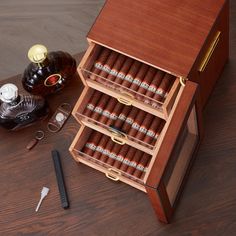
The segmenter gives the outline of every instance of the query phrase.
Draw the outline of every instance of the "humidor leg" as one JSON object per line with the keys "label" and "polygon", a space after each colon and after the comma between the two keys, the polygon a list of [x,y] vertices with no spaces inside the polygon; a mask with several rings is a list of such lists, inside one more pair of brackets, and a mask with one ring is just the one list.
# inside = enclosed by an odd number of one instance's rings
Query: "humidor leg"
{"label": "humidor leg", "polygon": [[164,223],[169,223],[173,212],[173,209],[171,205],[167,194],[165,184],[164,186],[163,182],[160,182],[160,185],[156,188],[148,186],[146,186],[146,188],[147,194],[150,200],[154,210],[159,220],[160,221]]}

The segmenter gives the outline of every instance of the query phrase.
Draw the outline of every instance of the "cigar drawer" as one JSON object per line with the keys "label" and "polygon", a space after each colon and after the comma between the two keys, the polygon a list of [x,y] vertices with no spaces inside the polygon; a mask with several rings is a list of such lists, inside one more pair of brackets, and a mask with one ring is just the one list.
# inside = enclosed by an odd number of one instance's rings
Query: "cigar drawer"
{"label": "cigar drawer", "polygon": [[[101,95],[99,102],[103,96],[101,92],[88,87],[86,87],[80,97],[73,110],[73,115],[77,120],[80,123],[111,137],[114,141],[123,145],[127,144],[145,152],[152,154],[159,145],[159,140],[163,140],[164,132],[167,128],[169,121],[162,120],[162,119],[151,114],[135,108],[132,106],[127,106],[120,103],[112,97],[108,96],[108,100],[103,102],[106,102],[106,106],[102,108],[98,106],[94,106],[89,101],[93,98],[95,93]],[[120,106],[120,111],[116,114],[112,113],[113,110],[110,111],[110,117],[113,117],[113,119],[106,119],[106,122],[102,121],[103,115],[107,111],[109,104],[113,102],[114,101],[116,105]],[[127,123],[130,118],[129,115],[135,109],[137,113],[132,126],[130,123],[130,129],[126,132],[122,129]],[[122,113],[123,109],[128,110],[127,117],[124,121],[124,114]],[[84,111],[89,108],[94,110],[92,112],[90,109],[90,115],[86,115]],[[116,125],[118,120],[124,123],[118,127]],[[138,116],[141,120],[140,124],[135,122]],[[145,118],[149,119],[150,121],[145,122]],[[131,130],[133,125],[136,129]],[[111,104],[112,108],[117,107]],[[141,113],[143,116],[137,115]],[[94,117],[91,115],[95,115]],[[157,124],[158,126],[154,125]]]}
{"label": "cigar drawer", "polygon": [[[105,173],[106,177],[114,181],[120,181],[128,184],[140,190],[145,192],[144,184],[143,182],[143,178],[145,174],[143,170],[142,177],[138,178],[121,170],[118,168],[116,168],[110,164],[105,162],[104,160],[102,161],[92,156],[87,154],[83,151],[83,147],[85,147],[86,143],[91,135],[92,134],[94,134],[94,130],[90,128],[83,125],[82,125],[80,129],[75,138],[75,139],[70,148],[70,151],[75,160],[75,161],[80,162],[93,168],[99,171]],[[109,136],[104,135],[103,134],[101,139],[107,138]],[[119,146],[124,149],[124,146],[120,146],[119,144],[115,143],[113,144]],[[151,160],[151,156],[149,155],[149,156]],[[112,150],[107,149],[110,151]]]}
{"label": "cigar drawer", "polygon": [[[82,80],[84,84],[116,98],[122,103],[128,105],[132,105],[147,112],[151,113],[163,119],[167,119],[173,105],[176,96],[180,87],[180,82],[185,83],[184,78],[178,78],[158,69],[148,65],[143,62],[139,62],[136,60],[122,54],[111,49],[106,48],[91,41],[89,46],[78,68],[78,71]],[[101,75],[101,71],[110,71],[109,75],[114,74],[111,65],[110,68],[106,67],[106,64],[102,65],[97,61],[100,53],[104,48],[124,57],[142,65],[139,69],[145,66],[147,73],[141,73],[144,77],[139,79],[137,83],[137,75],[135,78],[135,74],[131,77],[129,73],[122,73],[123,79],[118,80],[121,82],[114,81]],[[142,84],[141,82],[148,74],[148,69],[151,71],[149,75],[152,74],[153,78],[155,73],[159,71],[162,75],[162,80],[158,81],[168,80],[168,78],[164,80],[165,76],[169,77],[169,85],[166,92],[162,89],[157,86],[157,83],[151,84],[152,80],[146,83],[144,80]],[[122,84],[125,80],[127,76],[130,81],[136,81],[136,90],[129,88],[132,86],[126,86]],[[155,99],[145,94],[149,91],[152,96],[157,96],[159,100]],[[117,76],[115,77],[117,78],[121,72],[120,71],[116,71]],[[142,91],[146,92],[142,93],[138,90],[142,87]],[[95,69],[100,71],[95,72],[92,70]],[[126,61],[122,64],[125,65]],[[131,67],[135,65],[131,65],[130,69]],[[97,68],[102,68],[101,70]]]}
{"label": "cigar drawer", "polygon": [[[201,131],[201,118],[197,111],[196,95],[197,85],[191,82],[187,82],[185,87],[182,92],[178,102],[174,105],[175,107],[167,128],[160,144],[160,147],[151,154],[139,150],[126,144],[122,145],[115,143],[111,145],[119,146],[120,151],[124,150],[127,146],[135,151],[134,157],[141,152],[143,156],[148,157],[148,162],[145,164],[136,162],[136,166],[140,171],[140,167],[143,172],[138,178],[117,168],[102,161],[90,155],[86,154],[85,147],[94,150],[101,145],[99,142],[112,143],[110,137],[83,125],[82,125],[71,146],[70,151],[74,159],[95,169],[104,173],[110,179],[116,181],[120,181],[130,185],[142,191],[146,192],[152,203],[154,208],[156,208],[160,211],[166,211],[161,204],[163,204],[170,210],[169,214],[165,212],[164,216],[158,215],[159,219],[165,222],[169,220],[173,208],[179,195],[183,181],[193,160],[194,154],[199,143],[199,139]],[[117,158],[119,155],[113,155],[112,159],[116,161],[118,160],[124,163],[124,159]],[[127,165],[131,165],[133,160],[127,153],[125,157],[130,158]],[[100,137],[95,137],[93,132],[99,133]],[[95,144],[91,139],[97,140]],[[101,147],[97,149],[101,152]]]}

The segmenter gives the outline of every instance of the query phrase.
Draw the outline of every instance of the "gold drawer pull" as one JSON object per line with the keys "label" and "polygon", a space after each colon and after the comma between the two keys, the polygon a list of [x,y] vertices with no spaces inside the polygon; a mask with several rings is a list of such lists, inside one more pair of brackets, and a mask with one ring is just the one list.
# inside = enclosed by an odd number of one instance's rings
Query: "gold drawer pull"
{"label": "gold drawer pull", "polygon": [[128,93],[123,92],[122,95],[124,95],[124,97],[122,96],[117,98],[117,100],[121,103],[125,105],[130,106],[132,105],[133,101],[132,101],[134,97],[130,94]]}
{"label": "gold drawer pull", "polygon": [[216,35],[207,52],[199,68],[199,72],[203,72],[205,69],[215,49],[218,44],[220,39],[221,31],[217,31]]}
{"label": "gold drawer pull", "polygon": [[123,141],[123,139],[118,137],[114,135],[111,136],[112,141],[120,145],[124,145],[126,143],[124,139]]}
{"label": "gold drawer pull", "polygon": [[181,85],[184,86],[186,85],[186,82],[188,79],[189,78],[181,77],[179,79]]}
{"label": "gold drawer pull", "polygon": [[[110,169],[109,167],[108,172],[105,173],[106,177],[114,181],[119,181],[120,178],[116,175],[120,175],[122,174],[118,171],[111,168]],[[112,174],[113,171],[114,174]]]}

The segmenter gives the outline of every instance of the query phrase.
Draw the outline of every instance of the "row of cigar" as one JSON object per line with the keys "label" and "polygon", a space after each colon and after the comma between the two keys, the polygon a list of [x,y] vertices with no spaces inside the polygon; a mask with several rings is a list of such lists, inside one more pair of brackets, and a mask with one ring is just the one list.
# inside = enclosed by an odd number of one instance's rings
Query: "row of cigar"
{"label": "row of cigar", "polygon": [[165,121],[151,114],[132,106],[127,106],[120,103],[114,98],[95,90],[91,96],[86,107],[82,114],[93,119],[103,124],[128,135],[144,142],[151,145],[155,145],[155,143],[165,123]]}
{"label": "row of cigar", "polygon": [[104,47],[103,47],[95,61],[94,65],[91,69],[92,75],[91,73],[90,78],[111,87],[116,88],[120,86],[124,87],[136,92],[134,94],[137,99],[142,101],[155,107],[160,106],[155,101],[163,102],[175,79],[174,76],[152,67],[133,59]]}
{"label": "row of cigar", "polygon": [[143,178],[146,172],[151,156],[141,151],[127,145],[123,146],[115,143],[107,136],[100,133],[96,131],[92,131],[92,133],[89,137],[87,141],[81,151],[87,155],[93,157],[94,160],[99,160],[99,163],[104,163],[115,168],[120,170],[128,174],[141,179]]}

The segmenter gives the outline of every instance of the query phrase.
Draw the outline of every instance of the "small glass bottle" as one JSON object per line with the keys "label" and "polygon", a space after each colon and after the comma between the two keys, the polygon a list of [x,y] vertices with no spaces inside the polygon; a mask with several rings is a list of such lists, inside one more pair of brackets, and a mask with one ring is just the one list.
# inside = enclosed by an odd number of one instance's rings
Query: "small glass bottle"
{"label": "small glass bottle", "polygon": [[49,108],[47,103],[44,98],[40,96],[30,95],[26,95],[18,94],[18,87],[13,84],[9,83],[0,87],[0,100],[2,101],[0,105],[0,125],[5,128],[9,130],[16,130],[23,127],[33,123],[34,122],[41,119],[46,118],[49,112]]}
{"label": "small glass bottle", "polygon": [[27,67],[24,72],[22,79],[22,83],[25,90],[32,94],[44,96],[54,93],[61,90],[72,78],[76,71],[76,62],[74,58],[69,54],[65,52],[60,51],[52,52],[48,52],[46,47],[38,44],[31,47],[28,52],[28,57],[31,62]]}

